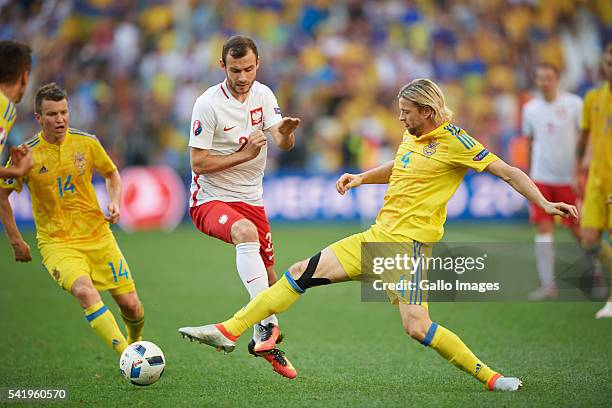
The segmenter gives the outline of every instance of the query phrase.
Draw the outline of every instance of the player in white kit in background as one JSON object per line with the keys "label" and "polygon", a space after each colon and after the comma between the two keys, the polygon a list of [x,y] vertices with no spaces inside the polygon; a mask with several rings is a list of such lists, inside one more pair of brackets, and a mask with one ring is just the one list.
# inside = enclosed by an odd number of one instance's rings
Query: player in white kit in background
{"label": "player in white kit in background", "polygon": [[[241,280],[252,298],[276,282],[273,246],[269,223],[263,207],[263,188],[262,184],[267,154],[267,141],[266,134],[270,135],[280,149],[287,150],[292,149],[295,143],[295,130],[300,123],[299,119],[289,117],[283,118],[276,97],[268,87],[255,80],[260,61],[256,46],[250,38],[242,36],[233,36],[224,44],[220,64],[227,78],[221,83],[209,88],[196,100],[193,110],[189,143],[192,172],[192,179],[190,199],[190,212],[194,225],[204,233],[236,246],[236,266]],[[295,378],[297,373],[282,351],[275,349],[268,353],[253,353],[253,339],[249,345],[249,353],[265,358],[277,373],[289,378]],[[282,340],[276,316],[272,315],[255,327],[254,339],[275,337],[277,343]],[[200,340],[198,327],[185,327],[178,330],[184,337],[193,340]]]}
{"label": "player in white kit in background", "polygon": [[[522,120],[523,134],[530,139],[530,176],[547,200],[565,202],[575,206],[577,186],[573,185],[573,173],[575,157],[575,148],[580,132],[580,120],[582,109],[582,101],[579,96],[559,91],[559,71],[554,65],[543,63],[536,67],[535,82],[540,94],[523,106]],[[535,245],[536,262],[540,281],[540,288],[528,295],[530,300],[540,300],[556,298],[558,293],[554,273],[555,256],[554,241],[554,219],[532,204],[530,210],[530,220],[536,226]],[[563,223],[570,229],[575,238],[579,241],[579,224],[574,220],[564,219]]]}

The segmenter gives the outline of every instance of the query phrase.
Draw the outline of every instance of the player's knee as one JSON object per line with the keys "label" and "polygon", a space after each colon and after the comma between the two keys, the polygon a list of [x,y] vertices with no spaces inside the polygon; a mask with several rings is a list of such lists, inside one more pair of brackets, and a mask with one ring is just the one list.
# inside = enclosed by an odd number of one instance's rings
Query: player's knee
{"label": "player's knee", "polygon": [[71,288],[71,293],[79,300],[81,304],[91,304],[95,303],[100,300],[99,294],[90,281],[76,281]]}
{"label": "player's knee", "polygon": [[321,255],[321,251],[308,260],[304,260],[293,265],[289,269],[289,273],[293,281],[294,286],[298,287],[302,293],[311,287],[330,284],[332,282],[327,278],[313,277],[317,269]]}
{"label": "player's knee", "polygon": [[303,274],[308,264],[308,260],[304,260],[294,264],[288,269],[290,274],[294,279],[295,280],[299,279]]}
{"label": "player's knee", "polygon": [[256,226],[250,221],[246,219],[242,219],[233,224],[231,228],[231,236],[234,244],[249,242],[259,242],[258,232]]}
{"label": "player's knee", "polygon": [[124,315],[132,317],[136,317],[142,315],[142,305],[139,299],[135,296],[129,298],[121,305],[121,309]]}

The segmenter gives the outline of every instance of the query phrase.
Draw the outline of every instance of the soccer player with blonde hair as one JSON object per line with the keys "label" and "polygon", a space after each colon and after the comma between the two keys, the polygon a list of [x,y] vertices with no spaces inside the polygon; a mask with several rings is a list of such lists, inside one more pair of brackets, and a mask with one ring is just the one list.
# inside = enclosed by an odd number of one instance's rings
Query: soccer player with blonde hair
{"label": "soccer player with blonde hair", "polygon": [[[26,183],[30,192],[39,248],[43,264],[59,286],[74,296],[82,308],[89,325],[104,342],[119,354],[131,343],[141,340],[144,323],[144,310],[136,292],[132,273],[111,232],[109,225],[118,222],[120,215],[121,180],[118,171],[95,135],[69,128],[69,115],[67,94],[53,82],[41,87],[35,96],[35,117],[42,130],[26,143],[33,156],[34,166],[23,177],[3,178],[0,184],[0,217],[13,248],[15,260],[28,263],[32,259],[29,246],[23,239],[16,225],[8,198],[13,190],[20,192]],[[99,206],[92,182],[94,169],[104,177],[110,201],[107,208],[108,216],[104,215]],[[98,291],[109,290],[120,309],[128,335],[127,341],[109,309],[104,304]]]}
{"label": "soccer player with blonde hair", "polygon": [[[399,119],[405,126],[406,130],[394,160],[360,174],[343,174],[336,183],[337,191],[342,194],[363,184],[389,184],[385,200],[374,225],[364,232],[353,235],[334,243],[309,259],[294,263],[275,285],[261,293],[230,319],[221,323],[199,327],[200,341],[230,353],[234,349],[237,338],[251,326],[266,316],[285,311],[310,287],[359,279],[362,275],[362,243],[399,243],[412,249],[417,257],[430,256],[433,244],[442,238],[446,212],[446,205],[460,184],[467,170],[488,171],[506,182],[549,214],[577,217],[576,207],[567,204],[550,202],[545,199],[531,180],[520,170],[505,163],[460,128],[450,123],[451,113],[438,86],[429,79],[416,79],[402,88],[398,95]],[[426,278],[426,270],[420,270],[414,276],[416,283],[411,290],[386,291],[393,304],[397,304],[404,329],[410,337],[435,350],[444,358],[486,385],[490,390],[517,391],[523,383],[517,378],[504,377],[479,360],[455,333],[431,320],[428,305],[428,296],[419,283]],[[272,342],[263,341],[255,345],[255,350],[265,350],[275,346]]]}

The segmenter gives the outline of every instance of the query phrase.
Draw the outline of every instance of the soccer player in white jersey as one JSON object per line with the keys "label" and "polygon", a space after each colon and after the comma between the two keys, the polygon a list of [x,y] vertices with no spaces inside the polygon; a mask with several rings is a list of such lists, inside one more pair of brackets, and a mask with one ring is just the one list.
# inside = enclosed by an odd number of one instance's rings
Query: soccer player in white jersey
{"label": "soccer player in white jersey", "polygon": [[[559,91],[559,71],[555,66],[547,63],[541,63],[536,67],[535,82],[540,94],[524,105],[522,117],[523,132],[530,140],[530,176],[546,199],[554,202],[559,201],[574,205],[576,201],[575,186],[573,186],[573,174],[576,144],[579,138],[582,101],[579,96]],[[536,226],[535,245],[536,262],[541,286],[529,295],[529,300],[543,300],[557,297],[557,289],[554,277],[555,252],[553,235],[554,231],[554,222],[553,217],[531,203],[530,220]],[[571,231],[579,241],[579,224],[571,218],[564,218],[563,222]]]}
{"label": "soccer player in white jersey", "polygon": [[[276,97],[267,86],[255,81],[260,62],[256,46],[250,38],[242,36],[233,36],[224,44],[220,64],[227,78],[221,83],[207,89],[196,101],[193,109],[189,144],[192,172],[190,203],[190,212],[194,225],[205,234],[235,245],[236,249],[236,267],[243,283],[252,298],[276,282],[273,246],[269,223],[263,205],[263,190],[262,185],[267,153],[267,135],[270,135],[280,149],[287,150],[293,148],[295,141],[294,131],[300,123],[299,119],[289,117],[283,118]],[[276,318],[273,314],[255,327],[254,337],[249,346],[249,353],[265,358],[277,373],[289,378],[295,378],[297,373],[282,351],[274,349],[266,353],[255,353],[252,348],[256,341],[273,337],[277,343],[282,339]],[[184,338],[197,339],[197,333],[192,333],[189,328],[180,328],[180,332]]]}

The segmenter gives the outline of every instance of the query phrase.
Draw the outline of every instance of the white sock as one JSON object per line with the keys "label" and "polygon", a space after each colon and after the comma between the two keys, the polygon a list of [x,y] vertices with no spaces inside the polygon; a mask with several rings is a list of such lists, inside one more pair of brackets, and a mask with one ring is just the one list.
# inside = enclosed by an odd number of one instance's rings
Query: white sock
{"label": "white sock", "polygon": [[[260,246],[259,242],[249,242],[236,245],[236,264],[239,275],[245,287],[249,293],[251,300],[260,293],[268,288],[268,278],[266,269],[260,254]],[[275,315],[272,315],[260,322],[265,325],[271,322],[278,326],[278,321]],[[258,337],[257,329],[254,325],[254,338]]]}
{"label": "white sock", "polygon": [[549,289],[557,288],[554,279],[554,270],[555,254],[553,234],[549,233],[544,234],[536,234],[535,239],[535,247],[536,263],[541,286],[542,288]]}

